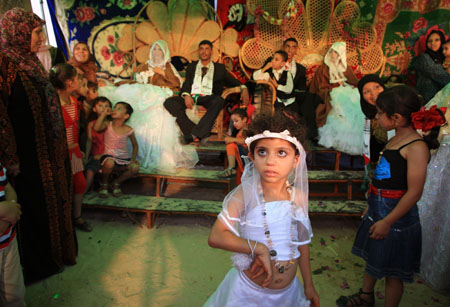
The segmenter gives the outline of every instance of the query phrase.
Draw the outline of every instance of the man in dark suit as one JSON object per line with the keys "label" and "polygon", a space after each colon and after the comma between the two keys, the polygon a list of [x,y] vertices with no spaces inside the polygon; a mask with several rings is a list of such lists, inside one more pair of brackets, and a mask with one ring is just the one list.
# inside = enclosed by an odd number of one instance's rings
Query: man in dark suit
{"label": "man in dark suit", "polygon": [[[242,84],[228,73],[224,65],[219,63],[213,63],[211,59],[212,51],[212,43],[207,40],[202,40],[199,45],[199,61],[195,61],[188,65],[185,80],[182,87],[180,96],[175,96],[167,99],[164,104],[165,108],[176,118],[177,123],[182,131],[183,135],[181,142],[185,144],[192,142],[195,138],[199,138],[201,145],[206,144],[210,134],[211,129],[217,116],[224,106],[224,100],[221,95],[225,86],[230,87],[241,86],[241,98],[246,106],[249,100],[249,95],[247,87]],[[207,110],[206,114],[202,117],[197,125],[188,118],[186,114],[186,109],[192,109],[194,105],[194,98],[198,105],[204,106]]]}

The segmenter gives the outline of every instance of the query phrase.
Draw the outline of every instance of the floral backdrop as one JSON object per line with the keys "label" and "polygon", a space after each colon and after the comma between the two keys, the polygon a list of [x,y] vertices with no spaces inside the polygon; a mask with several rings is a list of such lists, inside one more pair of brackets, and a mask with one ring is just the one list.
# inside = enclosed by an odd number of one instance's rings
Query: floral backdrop
{"label": "floral backdrop", "polygon": [[[392,74],[406,74],[412,58],[424,50],[425,37],[432,29],[441,29],[448,37],[450,33],[450,0],[381,0],[377,1],[365,0],[356,0],[361,10],[361,20],[373,23],[376,29],[378,42],[382,47],[387,60],[383,70],[383,75],[388,76]],[[88,42],[101,69],[116,75],[127,67],[130,59],[118,50],[117,43],[126,25],[134,22],[137,15],[148,0],[55,0],[60,13],[58,17],[67,36],[70,47],[80,40]],[[253,35],[253,26],[254,20],[247,12],[245,5],[246,0],[219,0],[216,9],[224,27],[234,27],[240,34],[237,41],[241,44]],[[210,4],[214,6],[214,1],[210,0]],[[194,0],[177,0],[181,1],[196,1]],[[237,60],[232,64],[236,66]],[[341,0],[335,0],[337,4]]]}

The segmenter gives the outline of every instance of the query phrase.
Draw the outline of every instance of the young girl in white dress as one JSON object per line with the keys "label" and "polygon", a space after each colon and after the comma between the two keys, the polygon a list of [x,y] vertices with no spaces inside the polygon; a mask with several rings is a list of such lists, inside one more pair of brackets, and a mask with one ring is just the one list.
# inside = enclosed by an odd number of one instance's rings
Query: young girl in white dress
{"label": "young girl in white dress", "polygon": [[141,163],[141,172],[148,172],[159,171],[173,173],[178,167],[193,168],[198,161],[198,156],[194,146],[184,146],[179,142],[180,130],[173,117],[163,106],[164,101],[173,94],[173,90],[180,87],[180,76],[176,70],[170,62],[170,53],[166,41],[158,40],[152,46],[150,52],[150,58],[140,69],[135,78],[138,83],[117,86],[111,85],[99,88],[99,95],[107,97],[114,104],[119,101],[128,101],[135,111],[128,124],[134,129],[139,148],[138,159]]}
{"label": "young girl in white dress", "polygon": [[[246,164],[241,184],[227,195],[223,203],[223,209],[213,227],[208,242],[210,246],[235,252],[232,257],[234,265],[216,291],[203,306],[319,306],[319,299],[312,282],[309,255],[309,244],[313,235],[308,215],[308,188],[305,150],[299,141],[304,139],[305,133],[297,119],[280,112],[272,116],[260,116],[251,123],[246,141],[249,151],[250,161]],[[304,283],[304,288],[296,276],[297,264],[300,268]]]}

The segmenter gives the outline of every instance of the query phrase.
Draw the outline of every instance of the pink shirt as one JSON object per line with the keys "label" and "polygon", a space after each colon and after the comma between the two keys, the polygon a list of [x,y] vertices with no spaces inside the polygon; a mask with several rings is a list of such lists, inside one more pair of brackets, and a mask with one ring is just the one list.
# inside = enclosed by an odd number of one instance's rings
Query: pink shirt
{"label": "pink shirt", "polygon": [[107,155],[111,155],[114,159],[117,164],[129,164],[130,155],[127,144],[128,138],[134,131],[132,128],[128,133],[121,135],[117,135],[114,131],[112,127],[112,122],[110,122],[106,130],[104,135],[105,153]]}

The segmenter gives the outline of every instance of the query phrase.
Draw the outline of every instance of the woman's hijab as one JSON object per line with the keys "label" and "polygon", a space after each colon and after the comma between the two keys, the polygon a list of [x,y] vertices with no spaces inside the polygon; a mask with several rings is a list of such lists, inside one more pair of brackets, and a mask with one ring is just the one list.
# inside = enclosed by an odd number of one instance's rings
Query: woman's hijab
{"label": "woman's hijab", "polygon": [[[14,8],[4,13],[0,20],[0,53],[11,62],[14,63],[20,72],[26,74],[44,96],[47,103],[49,114],[43,117],[49,127],[53,127],[49,131],[52,137],[57,137],[65,131],[60,128],[64,126],[61,114],[59,100],[56,92],[54,88],[48,80],[47,74],[42,64],[36,54],[31,51],[31,39],[33,29],[46,23],[32,12],[25,11],[21,8]],[[30,100],[30,104],[44,102],[38,101]]]}
{"label": "woman's hijab", "polygon": [[85,62],[80,62],[73,56],[69,59],[68,63],[84,72],[89,81],[94,82],[92,83],[97,83],[96,71],[97,72],[98,71],[98,67],[95,63],[94,58],[90,52],[87,44],[83,42],[79,42],[74,46],[73,51],[78,45],[82,44],[86,45],[87,48],[89,52],[89,56],[87,61]]}
{"label": "woman's hijab", "polygon": [[[154,68],[156,67],[165,68],[166,64],[171,61],[170,52],[170,51],[167,44],[164,40],[158,40],[153,43],[153,44],[150,50],[148,63],[149,67]],[[163,57],[159,59],[156,58],[153,54],[154,50],[156,46],[160,47],[163,53]]]}
{"label": "woman's hijab", "polygon": [[363,96],[363,89],[366,84],[370,82],[375,82],[379,84],[385,89],[385,87],[383,81],[377,75],[373,74],[369,74],[360,79],[358,83],[358,88],[360,95],[360,103],[362,111],[365,115],[367,118],[371,119],[375,118],[377,111],[376,106],[373,105],[366,101]]}
{"label": "woman's hijab", "polygon": [[21,8],[14,8],[4,13],[0,20],[0,52],[12,62],[18,66],[20,71],[24,72],[30,77],[40,83],[47,84],[47,74],[36,54],[31,51],[31,42],[32,32],[34,28],[44,25],[46,23],[36,15],[34,13],[26,11]]}
{"label": "woman's hijab", "polygon": [[[329,70],[330,79],[330,83],[334,83],[343,82],[347,80],[343,73],[347,70],[346,42],[334,42],[330,48],[327,52],[324,59],[324,63],[328,66]],[[330,58],[330,51],[333,50],[338,54],[338,59],[334,63]]]}
{"label": "woman's hijab", "polygon": [[[425,53],[426,53],[432,58],[434,62],[438,64],[442,64],[444,62],[445,58],[445,57],[442,52],[442,45],[443,45],[445,41],[445,37],[443,32],[436,30],[432,30],[429,34],[426,39],[426,49]],[[439,50],[435,51],[429,48],[427,43],[429,38],[432,34],[437,34],[439,35],[441,44]]]}

